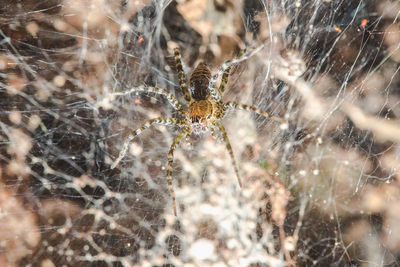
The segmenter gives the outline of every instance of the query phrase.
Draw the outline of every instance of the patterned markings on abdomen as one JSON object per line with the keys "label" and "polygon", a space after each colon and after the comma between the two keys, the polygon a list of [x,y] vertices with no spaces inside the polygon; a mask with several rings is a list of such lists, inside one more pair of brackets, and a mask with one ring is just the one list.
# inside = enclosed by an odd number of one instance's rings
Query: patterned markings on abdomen
{"label": "patterned markings on abdomen", "polygon": [[211,75],[210,69],[208,67],[205,63],[202,62],[198,64],[198,65],[195,69],[191,75],[190,80],[190,82],[191,94],[194,99],[198,101],[201,100],[206,100],[209,95],[209,91],[208,88]]}

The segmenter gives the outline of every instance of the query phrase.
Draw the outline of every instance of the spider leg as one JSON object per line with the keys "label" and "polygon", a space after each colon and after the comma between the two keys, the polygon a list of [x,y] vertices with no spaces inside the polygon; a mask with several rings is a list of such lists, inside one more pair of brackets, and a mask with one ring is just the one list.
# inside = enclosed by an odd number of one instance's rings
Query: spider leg
{"label": "spider leg", "polygon": [[184,138],[188,135],[190,129],[186,128],[180,132],[174,140],[171,146],[170,147],[168,154],[168,160],[167,179],[168,185],[171,197],[172,197],[173,205],[174,215],[177,216],[177,211],[176,206],[175,195],[172,184],[172,167],[174,156],[174,151],[176,148]]}
{"label": "spider leg", "polygon": [[134,87],[127,91],[123,92],[119,92],[113,93],[113,95],[120,96],[128,95],[134,92],[149,92],[165,96],[169,102],[173,107],[176,110],[181,110],[182,108],[181,104],[178,101],[171,93],[166,90],[165,89],[151,86],[139,85],[141,86]]}
{"label": "spider leg", "polygon": [[216,121],[215,124],[218,128],[222,134],[223,139],[225,143],[227,149],[231,158],[232,162],[237,178],[238,182],[240,187],[242,187],[242,184],[238,168],[230,142],[225,129],[221,122],[220,121]]}
{"label": "spider leg", "polygon": [[139,128],[134,131],[130,132],[130,133],[128,137],[124,143],[122,149],[119,154],[118,158],[115,160],[111,166],[111,169],[114,169],[118,164],[125,156],[129,147],[130,142],[138,135],[143,131],[151,126],[151,125],[156,124],[168,126],[169,125],[181,126],[182,124],[178,119],[172,118],[168,118],[161,117],[157,118],[151,119],[147,121]]}
{"label": "spider leg", "polygon": [[220,139],[214,127],[210,127],[211,132],[213,137],[215,141],[220,141]]}
{"label": "spider leg", "polygon": [[218,90],[219,94],[221,97],[221,99],[224,92],[226,85],[227,85],[230,72],[232,66],[229,66],[223,73],[221,80],[221,82]]}
{"label": "spider leg", "polygon": [[184,95],[184,98],[188,103],[191,102],[192,98],[189,92],[187,84],[186,77],[185,73],[184,73],[182,64],[180,51],[178,47],[177,46],[174,50],[176,66],[178,73],[180,87]]}
{"label": "spider leg", "polygon": [[276,121],[278,121],[283,123],[286,121],[282,118],[271,115],[268,113],[264,111],[253,106],[242,104],[241,104],[234,102],[226,102],[225,105],[227,108],[234,109],[244,110],[256,113],[263,116],[267,118],[270,118]]}
{"label": "spider leg", "polygon": [[[223,63],[220,69],[217,74],[214,75],[210,80],[209,86],[208,88],[210,92],[212,97],[217,101],[220,101],[228,79],[230,70],[232,66],[250,58],[264,47],[264,45],[262,45],[252,49],[245,53],[245,51],[241,50],[238,56],[231,60],[228,60]],[[218,90],[215,89],[215,85],[218,78],[218,77],[222,75],[222,79],[221,84]]]}

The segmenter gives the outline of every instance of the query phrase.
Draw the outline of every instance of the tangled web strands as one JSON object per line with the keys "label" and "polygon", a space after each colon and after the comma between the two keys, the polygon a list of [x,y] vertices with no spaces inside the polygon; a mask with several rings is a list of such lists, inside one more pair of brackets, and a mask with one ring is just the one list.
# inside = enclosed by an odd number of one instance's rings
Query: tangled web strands
{"label": "tangled web strands", "polygon": [[[399,173],[399,47],[400,37],[398,1],[202,1],[125,1],[118,3],[67,0],[55,1],[5,1],[0,6],[0,130],[1,142],[0,163],[0,262],[7,266],[43,265],[112,266],[210,265],[233,266],[315,266],[345,265],[360,266],[364,263],[394,265],[399,263],[400,236],[398,231]],[[211,98],[226,103],[226,109],[247,108],[234,103],[238,102],[258,108],[227,113],[220,121],[225,128],[234,154],[227,152],[223,132],[216,123],[209,133],[184,138],[183,127],[173,125],[149,128],[123,147],[127,136],[149,120],[160,117],[181,119],[192,94],[190,75],[200,62],[206,63],[210,68],[209,84],[196,94],[195,99]],[[167,179],[168,153],[177,136],[182,138],[173,153],[172,176],[178,212],[174,217]],[[182,66],[175,67],[174,47],[182,48]],[[192,116],[199,132],[203,130],[202,116]],[[119,164],[114,164],[121,150],[127,150]],[[238,186],[235,170],[241,174],[242,189]],[[193,108],[192,114],[203,115],[202,110]],[[187,90],[182,90],[183,78],[187,79]],[[261,110],[277,118],[265,118]],[[232,167],[231,158],[236,160],[236,167]]]}

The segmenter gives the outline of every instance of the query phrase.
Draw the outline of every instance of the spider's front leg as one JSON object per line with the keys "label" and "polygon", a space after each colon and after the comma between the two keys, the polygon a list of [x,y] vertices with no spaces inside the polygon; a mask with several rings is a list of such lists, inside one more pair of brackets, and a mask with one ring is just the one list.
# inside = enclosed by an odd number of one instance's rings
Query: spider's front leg
{"label": "spider's front leg", "polygon": [[221,81],[218,91],[222,99],[222,96],[226,87],[227,83],[228,83],[228,79],[230,74],[230,69],[231,71],[232,66],[229,66],[223,73],[221,80]]}
{"label": "spider's front leg", "polygon": [[[259,51],[264,47],[264,45],[260,45],[260,46],[254,48],[249,50],[250,51],[241,50],[237,56],[231,60],[228,60],[223,63],[220,69],[217,74],[214,75],[210,80],[209,86],[208,88],[214,100],[219,101],[222,99],[222,95],[225,89],[226,85],[228,81],[230,71],[232,67],[233,66],[251,57]],[[222,75],[221,83],[217,91],[215,85],[220,75]]]}
{"label": "spider's front leg", "polygon": [[182,122],[179,119],[171,118],[160,117],[158,118],[151,119],[145,122],[141,127],[130,133],[127,139],[124,143],[122,149],[119,154],[118,158],[115,160],[111,166],[111,169],[114,169],[118,164],[121,160],[123,158],[124,158],[129,147],[130,142],[138,135],[144,130],[150,127],[151,125],[156,124],[168,126],[169,125],[182,126]]}
{"label": "spider's front leg", "polygon": [[271,115],[268,113],[264,111],[253,106],[242,104],[241,104],[234,102],[226,102],[225,105],[226,108],[231,109],[236,109],[249,111],[263,116],[267,118],[270,118],[279,122],[283,123],[286,121],[282,118]]}
{"label": "spider's front leg", "polygon": [[[237,165],[231,145],[225,129],[221,122],[220,121],[216,121],[214,124],[219,130],[221,133],[227,149],[231,158],[232,162],[237,178],[240,188],[242,185],[241,179],[239,174],[239,170]],[[214,130],[212,131],[213,135],[216,135],[216,133]]]}
{"label": "spider's front leg", "polygon": [[178,47],[177,46],[174,50],[175,59],[176,67],[178,74],[179,79],[180,87],[184,95],[184,99],[185,99],[187,103],[190,103],[192,99],[192,98],[189,92],[187,82],[185,73],[184,73],[181,59],[181,55],[180,51]]}
{"label": "spider's front leg", "polygon": [[243,50],[241,50],[238,56],[233,60],[229,60],[224,63],[222,67],[224,70],[222,76],[220,85],[218,90],[221,97],[221,99],[224,92],[229,79],[230,71],[234,63],[231,62],[233,62],[237,59],[240,59],[243,55],[246,52]]}
{"label": "spider's front leg", "polygon": [[171,197],[172,197],[173,205],[174,215],[177,216],[177,211],[176,206],[175,195],[172,184],[172,167],[174,156],[174,151],[176,148],[185,137],[190,133],[190,129],[188,128],[184,128],[178,135],[174,140],[169,150],[168,155],[168,160],[167,179],[168,185]]}

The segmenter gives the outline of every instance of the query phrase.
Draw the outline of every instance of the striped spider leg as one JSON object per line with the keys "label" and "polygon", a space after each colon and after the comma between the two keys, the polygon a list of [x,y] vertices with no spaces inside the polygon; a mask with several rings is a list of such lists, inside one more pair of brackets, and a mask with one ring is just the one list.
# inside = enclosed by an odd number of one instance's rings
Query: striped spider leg
{"label": "striped spider leg", "polygon": [[230,101],[225,103],[226,108],[231,109],[245,110],[247,111],[256,113],[256,114],[264,116],[266,118],[270,118],[276,121],[283,123],[286,121],[282,118],[271,115],[268,113],[255,107],[250,105],[242,104]]}
{"label": "striped spider leg", "polygon": [[[239,55],[232,59],[233,60],[228,60],[223,63],[219,71],[213,76],[210,79],[208,88],[210,92],[212,97],[217,101],[221,101],[223,93],[227,84],[230,71],[232,67],[233,66],[241,62],[246,60],[251,57],[258,52],[264,47],[264,45],[260,45],[260,46],[248,50],[248,51],[244,50],[240,50]],[[217,91],[215,84],[218,79],[218,78],[222,75],[221,83],[218,89]]]}
{"label": "striped spider leg", "polygon": [[185,137],[189,134],[190,134],[190,128],[186,127],[182,130],[181,130],[174,140],[171,146],[170,147],[168,154],[168,162],[167,177],[167,181],[169,189],[173,204],[174,215],[177,216],[177,212],[176,205],[175,195],[172,184],[172,167],[174,156],[174,151],[176,148]]}
{"label": "striped spider leg", "polygon": [[179,81],[180,87],[184,96],[185,101],[189,104],[192,100],[191,94],[189,92],[187,84],[186,77],[185,73],[184,73],[182,64],[180,51],[178,47],[177,46],[174,50],[175,60],[176,68],[178,72]]}
{"label": "striped spider leg", "polygon": [[[171,118],[159,117],[160,118],[151,119],[145,122],[141,127],[134,131],[130,133],[121,150],[117,159],[112,163],[111,169],[113,169],[117,166],[121,159],[125,156],[129,146],[130,142],[138,135],[143,131],[151,126],[151,125],[156,124],[163,125],[167,126],[172,125],[180,127],[184,126],[184,123],[179,120],[175,118]],[[173,142],[168,153],[168,161],[167,180],[171,197],[172,197],[173,203],[174,214],[177,215],[176,208],[175,199],[175,195],[172,184],[172,175],[173,154],[175,149],[186,136],[190,133],[188,128],[186,126],[178,135]]]}
{"label": "striped spider leg", "polygon": [[156,124],[167,126],[172,125],[180,127],[183,125],[182,122],[175,118],[172,118],[161,117],[157,118],[151,119],[147,121],[139,128],[134,131],[130,132],[129,136],[128,137],[124,143],[118,157],[113,163],[111,166],[111,169],[114,169],[125,156],[128,150],[130,142],[138,135],[143,131],[151,126],[151,125]]}
{"label": "striped spider leg", "polygon": [[[235,173],[238,181],[239,186],[242,187],[242,184],[239,172],[238,166],[235,160],[232,148],[228,137],[225,129],[221,122],[219,120],[214,123],[214,124],[222,135],[223,141],[225,142],[226,148],[231,158],[232,164],[234,168]],[[214,129],[212,132],[214,137],[216,137],[216,133]]]}

